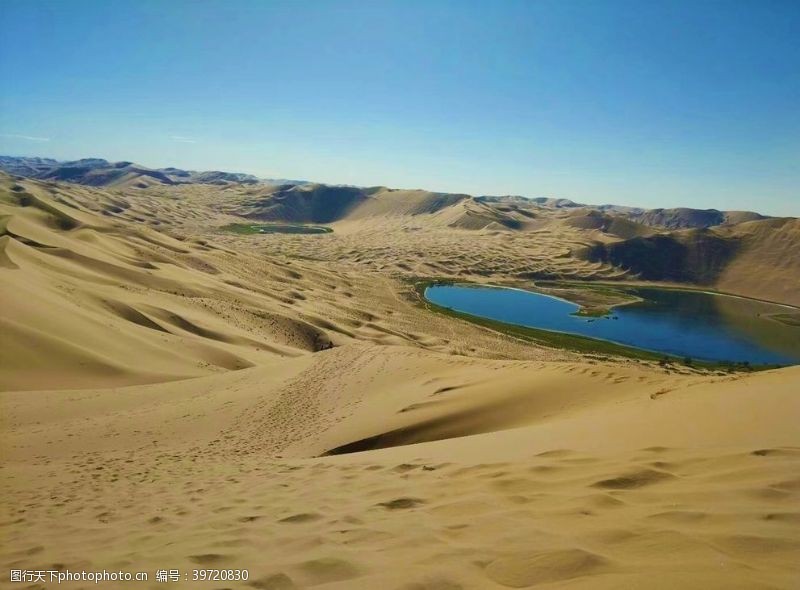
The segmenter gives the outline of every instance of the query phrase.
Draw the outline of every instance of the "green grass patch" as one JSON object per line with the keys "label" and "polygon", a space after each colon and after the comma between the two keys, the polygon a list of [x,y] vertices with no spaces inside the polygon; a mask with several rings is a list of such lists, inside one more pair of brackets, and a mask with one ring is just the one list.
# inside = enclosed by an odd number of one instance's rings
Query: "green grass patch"
{"label": "green grass patch", "polygon": [[268,223],[264,224],[248,224],[238,223],[228,225],[221,228],[224,231],[242,235],[265,234],[274,234],[278,233],[285,234],[324,234],[334,232],[331,228],[323,226],[318,226],[303,224]]}
{"label": "green grass patch", "polygon": [[571,315],[582,317],[591,317],[595,318],[608,316],[611,314],[611,310],[606,308],[586,308],[582,307]]}

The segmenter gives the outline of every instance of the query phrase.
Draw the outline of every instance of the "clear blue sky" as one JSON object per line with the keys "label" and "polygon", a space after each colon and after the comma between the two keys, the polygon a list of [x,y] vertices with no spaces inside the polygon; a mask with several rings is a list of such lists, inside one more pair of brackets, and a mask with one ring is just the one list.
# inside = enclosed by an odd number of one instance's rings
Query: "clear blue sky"
{"label": "clear blue sky", "polygon": [[312,1],[0,0],[0,153],[71,158],[94,156],[135,161],[147,165],[242,171],[269,176],[471,193],[567,197],[583,202],[757,210],[768,213],[800,215],[800,1],[540,0],[511,1],[493,0]]}

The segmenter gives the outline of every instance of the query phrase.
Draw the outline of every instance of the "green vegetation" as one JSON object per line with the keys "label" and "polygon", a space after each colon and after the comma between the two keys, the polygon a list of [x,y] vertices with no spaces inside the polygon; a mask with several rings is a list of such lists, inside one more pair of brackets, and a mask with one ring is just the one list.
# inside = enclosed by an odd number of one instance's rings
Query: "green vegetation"
{"label": "green vegetation", "polygon": [[552,331],[516,325],[480,317],[465,313],[433,303],[425,298],[424,293],[428,286],[437,285],[468,284],[450,279],[409,279],[414,289],[416,302],[431,311],[462,320],[514,337],[548,347],[571,350],[589,355],[602,354],[647,361],[657,361],[664,368],[680,363],[690,368],[717,371],[724,369],[751,371],[777,368],[781,365],[765,365],[753,366],[748,363],[717,362],[677,357],[602,340],[561,332]]}
{"label": "green vegetation", "polygon": [[273,223],[257,224],[246,224],[239,223],[227,225],[221,228],[221,230],[242,235],[283,233],[286,234],[316,234],[333,233],[332,229],[328,227],[302,224]]}
{"label": "green vegetation", "polygon": [[580,309],[572,314],[571,315],[583,317],[605,317],[611,314],[611,309],[607,308],[595,307],[587,308],[589,307],[581,307]]}

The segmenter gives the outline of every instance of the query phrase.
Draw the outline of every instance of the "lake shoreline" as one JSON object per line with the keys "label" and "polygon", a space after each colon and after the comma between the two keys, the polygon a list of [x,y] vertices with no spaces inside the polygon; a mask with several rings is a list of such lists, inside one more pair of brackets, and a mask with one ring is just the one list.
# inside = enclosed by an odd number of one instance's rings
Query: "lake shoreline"
{"label": "lake shoreline", "polygon": [[[793,353],[766,353],[769,349],[759,345],[753,349],[755,358],[760,352],[762,359],[743,360],[734,355],[736,348],[732,349],[731,357],[739,360],[716,359],[705,357],[695,351],[690,354],[676,353],[650,347],[639,346],[611,338],[585,334],[573,331],[513,322],[489,315],[479,315],[472,310],[458,309],[430,299],[427,292],[430,287],[454,287],[500,289],[522,292],[562,302],[583,310],[587,300],[576,301],[563,295],[574,295],[574,289],[565,294],[561,288],[542,289],[542,284],[536,284],[533,288],[517,285],[478,283],[446,279],[415,280],[414,287],[420,302],[430,310],[478,324],[491,329],[538,343],[585,353],[603,353],[644,360],[656,360],[661,363],[678,362],[712,370],[744,368],[764,370],[797,363],[793,358]],[[608,311],[602,314],[603,320],[592,314],[572,312],[568,315],[586,318],[586,322],[617,320],[617,316],[610,317],[612,313],[611,309],[645,301],[640,297],[616,291],[628,288],[662,289],[648,285],[615,284],[612,293],[603,290],[602,294],[607,300],[611,295],[625,299],[614,302],[609,301]],[[664,289],[670,291],[681,290],[708,295],[718,295],[694,289]],[[733,295],[740,299],[754,301],[768,305],[784,305]],[[758,318],[778,322],[769,315],[758,314]],[[580,287],[589,290],[594,285],[582,283]],[[577,282],[568,282],[571,287],[579,288]],[[611,333],[619,332],[618,327],[610,328]],[[603,325],[601,329],[609,333],[609,327]],[[770,355],[777,358],[776,362],[771,362]],[[564,282],[552,282],[557,285],[568,284]],[[598,330],[593,325],[590,330]],[[567,313],[564,309],[559,313]]]}

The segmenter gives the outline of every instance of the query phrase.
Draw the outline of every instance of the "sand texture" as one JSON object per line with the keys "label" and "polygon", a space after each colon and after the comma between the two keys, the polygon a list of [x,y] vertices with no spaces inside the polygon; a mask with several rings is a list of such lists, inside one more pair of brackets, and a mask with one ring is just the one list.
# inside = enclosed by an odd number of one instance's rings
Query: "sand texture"
{"label": "sand texture", "polygon": [[[10,569],[149,571],[147,583],[67,583],[57,587],[453,590],[521,588],[562,589],[793,589],[800,585],[800,367],[733,374],[549,348],[432,312],[419,303],[410,279],[435,276],[487,282],[548,277],[605,280],[646,280],[609,261],[658,236],[698,249],[710,241],[735,242],[723,263],[706,268],[697,286],[800,305],[800,227],[797,220],[751,219],[709,229],[662,229],[592,211],[503,206],[458,195],[378,188],[350,193],[311,186],[301,191],[240,184],[217,186],[119,183],[99,188],[0,176],[0,441],[1,451],[0,588],[26,587],[7,581]],[[279,220],[327,224],[334,233],[315,235],[236,235],[220,229],[229,224]],[[156,583],[155,569],[239,568],[249,570],[248,581]],[[605,261],[587,255],[601,246]]]}

